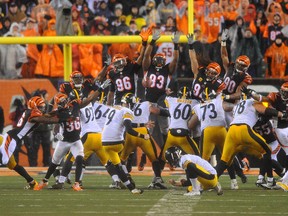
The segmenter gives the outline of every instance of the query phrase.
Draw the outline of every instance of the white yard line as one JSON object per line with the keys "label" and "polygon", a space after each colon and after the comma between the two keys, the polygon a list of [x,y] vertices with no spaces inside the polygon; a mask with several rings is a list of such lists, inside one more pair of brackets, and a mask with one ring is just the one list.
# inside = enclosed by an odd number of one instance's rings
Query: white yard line
{"label": "white yard line", "polygon": [[[163,215],[168,216],[174,216],[178,215],[185,216],[191,215],[192,212],[193,214],[193,207],[198,203],[201,198],[201,196],[190,196],[188,197],[183,195],[185,192],[185,190],[168,190],[170,191],[166,194],[160,199],[154,205],[146,214],[146,216]],[[185,179],[185,176],[181,177]]]}

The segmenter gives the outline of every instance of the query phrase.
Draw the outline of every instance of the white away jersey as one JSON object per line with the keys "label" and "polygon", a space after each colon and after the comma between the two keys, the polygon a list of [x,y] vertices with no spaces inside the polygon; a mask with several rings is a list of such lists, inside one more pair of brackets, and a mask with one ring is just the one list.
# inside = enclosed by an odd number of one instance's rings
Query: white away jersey
{"label": "white away jersey", "polygon": [[196,114],[198,118],[201,123],[201,131],[203,131],[206,127],[213,126],[222,126],[226,127],[225,114],[224,110],[223,110],[221,94],[220,94],[214,99],[209,101],[205,101],[205,103],[197,104],[193,109],[193,110]]}
{"label": "white away jersey", "polygon": [[162,43],[158,46],[157,53],[164,53],[166,57],[166,64],[170,63],[173,59],[174,45],[174,44],[169,42],[166,42]]}
{"label": "white away jersey", "polygon": [[133,112],[134,114],[134,118],[133,123],[147,123],[149,121],[150,111],[150,104],[152,104],[148,101],[146,101],[139,103],[135,104]]}
{"label": "white away jersey", "polygon": [[123,125],[124,120],[129,119],[132,121],[134,117],[133,112],[129,109],[128,108],[116,105],[111,108],[107,115],[105,123],[102,134],[102,142],[114,142],[123,141],[124,139],[125,126]]}
{"label": "white away jersey", "polygon": [[188,162],[191,162],[198,165],[202,167],[210,173],[214,175],[218,174],[217,173],[216,170],[212,167],[210,163],[200,157],[196,155],[187,154],[182,156],[181,157],[179,162],[179,166],[185,169],[184,164]]}
{"label": "white away jersey", "polygon": [[195,105],[196,101],[194,103],[194,100],[182,99],[175,97],[171,97],[167,96],[165,100],[167,107],[168,107],[171,118],[169,119],[171,119],[169,127],[171,129],[180,128],[188,130],[187,122],[191,114],[193,106]]}
{"label": "white away jersey", "polygon": [[81,131],[80,135],[81,137],[85,135],[86,133],[93,132],[98,133],[102,131],[102,130],[99,126],[95,117],[94,110],[92,105],[91,103],[89,104],[83,108],[80,109],[80,115]]}
{"label": "white away jersey", "polygon": [[256,123],[258,119],[258,115],[253,105],[255,101],[253,100],[255,99],[249,99],[245,100],[240,100],[240,102],[234,107],[233,112],[234,117],[230,125],[235,124],[246,124],[250,126],[252,128]]}
{"label": "white away jersey", "polygon": [[111,108],[112,107],[98,102],[96,102],[93,104],[93,108],[95,113],[95,117],[99,126],[101,129],[102,130],[103,130],[106,119],[107,114]]}

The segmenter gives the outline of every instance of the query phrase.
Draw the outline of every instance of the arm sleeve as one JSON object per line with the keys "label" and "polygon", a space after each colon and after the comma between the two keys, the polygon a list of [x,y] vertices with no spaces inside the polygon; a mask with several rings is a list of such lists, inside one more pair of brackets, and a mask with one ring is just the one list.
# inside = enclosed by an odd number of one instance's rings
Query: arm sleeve
{"label": "arm sleeve", "polygon": [[132,135],[133,136],[138,136],[139,133],[132,128],[132,124],[131,120],[127,119],[125,119],[123,123],[126,129],[126,132]]}

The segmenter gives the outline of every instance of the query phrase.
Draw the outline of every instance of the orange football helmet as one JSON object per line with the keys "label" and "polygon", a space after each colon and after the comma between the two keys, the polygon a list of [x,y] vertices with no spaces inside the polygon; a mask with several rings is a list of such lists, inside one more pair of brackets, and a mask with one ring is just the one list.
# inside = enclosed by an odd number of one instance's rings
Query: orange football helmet
{"label": "orange football helmet", "polygon": [[160,68],[164,66],[165,66],[166,62],[166,57],[164,53],[158,53],[154,55],[152,59],[152,64],[156,67]]}
{"label": "orange football helmet", "polygon": [[37,109],[41,111],[43,113],[45,112],[46,108],[46,104],[43,98],[39,96],[35,96],[33,97],[28,101],[27,106],[28,104],[28,109]]}
{"label": "orange football helmet", "polygon": [[236,72],[240,73],[242,72],[246,72],[250,65],[250,60],[246,55],[242,55],[240,56],[236,59],[235,66]]}
{"label": "orange football helmet", "polygon": [[62,93],[59,93],[55,95],[54,98],[54,105],[59,109],[60,107],[60,109],[62,108],[63,109],[67,107],[68,107],[68,97],[67,95]]}
{"label": "orange football helmet", "polygon": [[112,63],[116,69],[117,72],[119,70],[120,71],[125,67],[127,63],[126,58],[123,54],[117,53],[119,54],[115,54],[112,59]]}
{"label": "orange football helmet", "polygon": [[281,85],[280,91],[281,99],[285,101],[287,101],[288,99],[288,82],[285,82],[285,83]]}
{"label": "orange football helmet", "polygon": [[207,66],[205,72],[207,82],[208,81],[212,81],[216,79],[218,79],[216,78],[220,75],[221,71],[221,67],[218,63],[214,62],[211,63]]}
{"label": "orange football helmet", "polygon": [[83,72],[77,71],[73,71],[70,75],[70,83],[73,89],[74,88],[79,89],[81,88],[84,81],[84,77],[82,73]]}

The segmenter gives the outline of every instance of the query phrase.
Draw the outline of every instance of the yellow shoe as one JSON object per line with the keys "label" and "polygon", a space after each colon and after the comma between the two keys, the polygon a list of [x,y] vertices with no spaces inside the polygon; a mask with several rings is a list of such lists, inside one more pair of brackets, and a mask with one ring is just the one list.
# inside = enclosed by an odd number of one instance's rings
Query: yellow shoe
{"label": "yellow shoe", "polygon": [[39,184],[35,185],[33,189],[34,190],[38,191],[43,189],[43,188],[48,186],[48,181],[42,180]]}
{"label": "yellow shoe", "polygon": [[72,187],[74,191],[82,191],[83,190],[80,185],[79,182],[75,182],[73,186]]}
{"label": "yellow shoe", "polygon": [[284,183],[280,182],[277,182],[276,185],[283,189],[283,190],[287,192],[288,190],[288,185]]}

